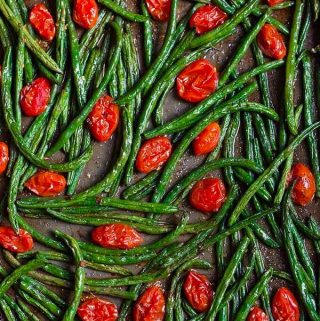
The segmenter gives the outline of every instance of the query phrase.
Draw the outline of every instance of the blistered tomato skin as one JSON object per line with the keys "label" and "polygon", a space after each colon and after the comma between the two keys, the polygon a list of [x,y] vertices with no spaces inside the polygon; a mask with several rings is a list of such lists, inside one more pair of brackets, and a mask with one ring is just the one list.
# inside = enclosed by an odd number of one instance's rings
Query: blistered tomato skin
{"label": "blistered tomato skin", "polygon": [[136,230],[129,226],[124,224],[117,223],[115,224],[110,224],[97,227],[93,230],[91,235],[93,242],[103,247],[113,249],[121,249],[125,250],[132,249],[139,246],[143,243],[143,239]]}
{"label": "blistered tomato skin", "polygon": [[27,188],[35,194],[39,196],[46,197],[55,196],[59,194],[65,190],[66,184],[66,180],[64,176],[60,174],[54,172],[48,171],[40,171],[34,175],[25,183],[25,187]]}
{"label": "blistered tomato skin", "polygon": [[227,20],[228,16],[228,15],[217,6],[212,5],[208,4],[201,7],[194,12],[190,19],[189,24],[191,28],[195,28],[197,34],[202,34],[207,32],[217,27],[222,24]]}
{"label": "blistered tomato skin", "polygon": [[5,171],[7,167],[9,160],[9,150],[8,145],[4,142],[0,142],[0,174],[3,174]]}
{"label": "blistered tomato skin", "polygon": [[206,276],[199,273],[195,271],[190,271],[186,277],[183,284],[183,288],[184,294],[190,304],[196,311],[201,312],[206,312],[209,308],[211,304],[213,297],[213,291],[212,286]]}
{"label": "blistered tomato skin", "polygon": [[95,298],[88,299],[81,304],[76,312],[82,321],[116,321],[118,318],[118,313],[116,305],[108,301],[102,299]]}
{"label": "blistered tomato skin", "polygon": [[314,176],[308,167],[301,163],[296,163],[292,168],[288,178],[288,182],[289,184],[294,182],[294,185],[291,196],[294,203],[301,206],[305,206],[310,203],[313,199],[316,191],[316,186]]}
{"label": "blistered tomato skin", "polygon": [[54,39],[56,31],[54,20],[51,14],[47,8],[45,4],[41,3],[34,5],[30,12],[29,19],[30,23],[32,26],[41,37],[42,38],[47,41],[51,41]]}
{"label": "blistered tomato skin", "polygon": [[219,124],[215,122],[213,122],[206,127],[194,140],[192,144],[193,149],[194,153],[196,156],[203,155],[209,153],[215,149],[219,143],[221,131]]}
{"label": "blistered tomato skin", "polygon": [[250,311],[250,312],[246,320],[247,321],[269,321],[269,317],[266,314],[261,308],[257,307],[253,307]]}
{"label": "blistered tomato skin", "polygon": [[269,24],[265,24],[262,28],[257,37],[257,42],[263,54],[269,57],[277,60],[282,59],[286,56],[287,52],[286,46],[284,42],[284,38],[283,37],[273,25]]}
{"label": "blistered tomato skin", "polygon": [[267,3],[270,7],[280,4],[284,2],[284,0],[266,0]]}
{"label": "blistered tomato skin", "polygon": [[73,13],[73,20],[80,26],[86,29],[90,29],[94,27],[96,24],[98,19],[99,11],[98,6],[95,0],[74,0]]}
{"label": "blistered tomato skin", "polygon": [[90,131],[92,135],[96,140],[100,142],[104,142],[108,141],[117,128],[119,123],[120,114],[118,105],[113,102],[113,98],[107,95],[100,98],[95,105],[92,110],[87,119],[88,126]]}
{"label": "blistered tomato skin", "polygon": [[41,77],[36,79],[31,83],[22,88],[20,96],[20,105],[25,115],[30,117],[37,116],[44,112],[47,107],[48,103],[50,99],[51,87],[49,80],[43,77]]}
{"label": "blistered tomato skin", "polygon": [[218,83],[219,76],[215,66],[211,64],[211,62],[205,59],[199,59],[192,63],[187,66],[178,76],[176,82],[177,91],[180,97],[184,100],[192,103],[196,103],[202,101],[210,95],[216,90]]}
{"label": "blistered tomato skin", "polygon": [[190,203],[192,206],[194,208],[205,213],[210,213],[219,211],[220,208],[224,202],[226,197],[226,190],[224,185],[221,179],[217,178],[205,178],[196,183],[193,187],[190,193],[189,198]]}
{"label": "blistered tomato skin", "polygon": [[133,311],[133,321],[160,321],[164,320],[165,310],[165,300],[163,291],[160,287],[156,286],[152,286],[147,288],[144,293],[140,296],[134,306]]}
{"label": "blistered tomato skin", "polygon": [[292,292],[288,289],[283,287],[278,289],[272,300],[272,314],[276,321],[299,321],[300,319],[300,313],[298,303]]}
{"label": "blistered tomato skin", "polygon": [[161,137],[156,137],[148,140],[142,145],[138,153],[136,163],[136,167],[139,172],[144,173],[148,173],[152,171],[160,168],[169,158],[171,154],[172,150],[172,145],[170,140],[166,137],[160,136]]}
{"label": "blistered tomato skin", "polygon": [[145,0],[146,2],[147,8],[149,12],[153,19],[163,22],[168,20],[170,15],[171,5],[171,0]]}
{"label": "blistered tomato skin", "polygon": [[9,251],[16,253],[22,253],[30,251],[33,247],[33,239],[31,235],[27,232],[20,228],[18,234],[10,227],[0,226],[0,246],[8,250]]}

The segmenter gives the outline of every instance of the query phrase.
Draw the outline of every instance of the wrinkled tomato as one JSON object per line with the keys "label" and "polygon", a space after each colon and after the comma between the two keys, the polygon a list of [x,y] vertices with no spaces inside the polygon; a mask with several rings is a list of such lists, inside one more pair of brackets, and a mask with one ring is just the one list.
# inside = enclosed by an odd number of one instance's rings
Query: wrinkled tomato
{"label": "wrinkled tomato", "polygon": [[217,178],[205,178],[196,183],[193,187],[191,191],[189,196],[189,200],[192,206],[196,209],[203,212],[217,212],[220,208],[224,202],[226,197],[226,190],[224,185],[221,179]]}
{"label": "wrinkled tomato", "polygon": [[110,224],[97,227],[93,230],[91,235],[93,241],[101,246],[106,248],[117,249],[123,249],[125,250],[134,248],[139,246],[143,243],[143,239],[136,230],[129,226],[124,224],[117,223],[115,224]]}
{"label": "wrinkled tomato", "polygon": [[7,167],[9,160],[9,150],[8,145],[4,142],[0,142],[0,174],[3,174],[5,171]]}
{"label": "wrinkled tomato", "polygon": [[64,176],[60,174],[54,172],[48,171],[40,171],[34,175],[25,183],[25,187],[37,195],[45,197],[55,196],[65,190],[66,184],[66,180]]}
{"label": "wrinkled tomato", "polygon": [[55,36],[56,30],[54,20],[51,14],[47,8],[45,4],[41,3],[34,5],[30,12],[29,19],[30,23],[32,26],[43,39],[47,41],[52,41]]}
{"label": "wrinkled tomato", "polygon": [[93,109],[89,115],[87,120],[90,131],[92,135],[96,140],[100,142],[104,142],[108,140],[112,135],[116,129],[119,123],[119,108],[117,104],[113,103],[112,97],[106,95],[100,98],[95,105]]}
{"label": "wrinkled tomato", "polygon": [[161,321],[164,319],[165,311],[165,300],[163,291],[160,287],[156,286],[152,286],[147,288],[144,293],[140,296],[134,306],[133,311],[133,321]]}
{"label": "wrinkled tomato", "polygon": [[247,321],[269,321],[269,317],[266,314],[261,308],[257,307],[253,307],[250,311],[250,312],[246,320]]}
{"label": "wrinkled tomato", "polygon": [[138,153],[136,161],[136,166],[139,172],[144,173],[148,173],[161,167],[169,158],[171,154],[172,150],[172,146],[169,138],[165,137],[156,137],[146,141],[141,147]]}
{"label": "wrinkled tomato", "polygon": [[286,0],[266,0],[267,4],[271,7],[279,4],[284,2]]}
{"label": "wrinkled tomato", "polygon": [[29,251],[33,248],[33,239],[31,235],[27,232],[20,228],[18,235],[11,227],[1,226],[0,227],[0,246],[12,252],[19,253],[23,253]]}
{"label": "wrinkled tomato", "polygon": [[271,58],[278,59],[282,59],[286,56],[287,52],[286,46],[284,42],[284,38],[283,37],[273,25],[269,24],[265,24],[262,28],[257,37],[257,42],[262,52],[267,56]]}
{"label": "wrinkled tomato", "polygon": [[146,2],[147,8],[150,14],[155,20],[162,21],[167,21],[170,15],[171,4],[171,0],[146,0]]}
{"label": "wrinkled tomato", "polygon": [[201,7],[197,9],[191,17],[189,23],[189,24],[191,28],[195,28],[197,34],[202,34],[211,30],[217,27],[225,22],[228,17],[228,15],[217,6],[212,5],[208,4]]}
{"label": "wrinkled tomato", "polygon": [[299,205],[304,206],[311,202],[314,197],[316,189],[315,179],[312,173],[308,167],[301,163],[296,163],[292,168],[288,178],[288,183],[295,182],[294,185],[291,196],[294,202]]}
{"label": "wrinkled tomato", "polygon": [[50,99],[51,87],[49,80],[43,77],[41,77],[36,79],[31,83],[22,88],[20,96],[20,104],[23,111],[26,116],[36,116],[44,112]]}
{"label": "wrinkled tomato", "polygon": [[77,311],[78,315],[82,321],[116,321],[118,318],[118,313],[116,305],[108,301],[102,299],[96,298],[88,299],[80,305]]}
{"label": "wrinkled tomato", "polygon": [[189,102],[195,103],[201,101],[206,98],[216,90],[218,83],[218,73],[215,67],[211,63],[211,62],[205,59],[200,59],[188,65],[179,75],[176,80],[176,84],[178,93],[181,98]]}
{"label": "wrinkled tomato", "polygon": [[90,29],[94,27],[96,24],[98,19],[99,9],[98,11],[98,6],[95,0],[74,0],[73,13],[73,19],[77,24],[86,29]]}
{"label": "wrinkled tomato", "polygon": [[213,122],[206,127],[194,140],[192,144],[194,153],[196,155],[203,155],[208,153],[215,149],[219,142],[220,136],[220,132],[221,132],[219,124],[215,122]]}
{"label": "wrinkled tomato", "polygon": [[212,286],[207,277],[195,271],[189,271],[189,272],[185,279],[183,284],[183,288],[184,294],[190,304],[196,311],[201,312],[206,312],[209,308],[211,304],[213,297],[213,291]]}
{"label": "wrinkled tomato", "polygon": [[284,288],[279,288],[273,298],[272,303],[272,313],[276,321],[299,321],[300,319],[300,315],[298,303],[293,294],[289,289],[282,287]]}

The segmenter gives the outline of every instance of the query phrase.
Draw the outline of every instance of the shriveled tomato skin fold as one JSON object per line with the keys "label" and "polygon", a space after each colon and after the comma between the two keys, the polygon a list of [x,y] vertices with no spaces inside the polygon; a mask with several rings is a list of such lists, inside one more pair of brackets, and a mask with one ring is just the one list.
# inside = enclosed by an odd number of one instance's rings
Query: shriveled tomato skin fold
{"label": "shriveled tomato skin fold", "polygon": [[2,174],[6,171],[9,160],[9,149],[8,145],[4,142],[0,142],[0,174]]}
{"label": "shriveled tomato skin fold", "polygon": [[13,228],[5,226],[0,226],[0,246],[4,248],[9,251],[16,253],[22,253],[30,251],[33,247],[33,239],[31,235],[26,231],[20,228],[18,235],[13,229]]}
{"label": "shriveled tomato skin fold", "polygon": [[96,1],[94,0],[74,0],[73,13],[73,20],[80,26],[86,29],[90,29],[94,27],[96,25],[98,18],[99,13],[99,9]]}
{"label": "shriveled tomato skin fold", "polygon": [[285,0],[266,0],[267,3],[270,7],[283,3]]}
{"label": "shriveled tomato skin fold", "polygon": [[147,8],[149,12],[153,19],[163,22],[168,20],[170,16],[171,2],[171,0],[145,0],[146,2]]}
{"label": "shriveled tomato skin fold", "polygon": [[253,307],[250,311],[250,312],[246,320],[247,321],[269,321],[269,317],[266,314],[261,308],[257,307]]}

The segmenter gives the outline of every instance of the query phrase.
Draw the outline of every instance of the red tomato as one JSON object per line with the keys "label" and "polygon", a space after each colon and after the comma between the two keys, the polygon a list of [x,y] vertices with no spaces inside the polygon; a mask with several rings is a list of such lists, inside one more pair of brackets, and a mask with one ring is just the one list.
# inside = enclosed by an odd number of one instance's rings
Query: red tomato
{"label": "red tomato", "polygon": [[250,312],[246,320],[247,321],[269,321],[269,317],[266,314],[261,308],[257,307],[253,307]]}
{"label": "red tomato", "polygon": [[166,137],[156,137],[146,141],[141,147],[138,153],[136,161],[136,166],[139,172],[144,173],[148,173],[161,167],[169,158],[171,154],[172,150],[172,146],[170,140]]}
{"label": "red tomato", "polygon": [[283,37],[273,25],[269,24],[265,24],[262,28],[257,37],[257,42],[262,52],[267,56],[271,58],[278,59],[282,59],[286,56],[287,52],[286,46],[284,42],[284,38]]}
{"label": "red tomato", "polygon": [[189,200],[191,204],[194,208],[204,212],[217,212],[220,208],[224,202],[226,197],[226,192],[225,187],[221,179],[217,178],[205,178],[196,183],[193,187],[189,196]]}
{"label": "red tomato", "polygon": [[108,140],[112,135],[116,129],[118,125],[120,116],[119,115],[119,107],[114,103],[111,97],[106,95],[100,98],[95,105],[93,109],[89,115],[87,120],[90,131],[92,135],[96,140],[100,142],[104,142]]}
{"label": "red tomato", "polygon": [[49,171],[40,171],[34,175],[25,183],[25,187],[26,187],[31,191],[37,195],[45,197],[55,196],[64,191],[66,185],[66,181],[65,177],[57,173]]}
{"label": "red tomato", "polygon": [[50,99],[51,87],[49,80],[43,77],[41,77],[36,79],[31,83],[22,88],[20,96],[20,104],[23,111],[26,116],[36,116],[40,114],[45,110]]}
{"label": "red tomato", "polygon": [[293,294],[289,289],[282,287],[284,288],[279,288],[275,295],[274,296],[272,302],[272,313],[276,321],[299,321],[300,319],[300,315],[298,303]]}
{"label": "red tomato", "polygon": [[315,181],[314,177],[312,173],[308,167],[301,163],[298,163],[293,166],[289,175],[288,180],[289,184],[295,181],[291,196],[294,202],[299,205],[304,206],[311,202],[314,197],[316,189]]}
{"label": "red tomato", "polygon": [[29,251],[33,248],[33,239],[31,235],[27,232],[20,228],[18,234],[10,227],[5,226],[1,226],[0,229],[0,246],[12,252],[19,253],[21,253]]}
{"label": "red tomato", "polygon": [[41,3],[34,5],[30,12],[29,19],[30,23],[32,26],[43,39],[48,41],[52,41],[55,36],[56,31],[55,24],[53,18],[51,14],[48,10],[45,4]]}
{"label": "red tomato", "polygon": [[91,235],[93,241],[101,246],[106,248],[117,249],[123,249],[125,250],[134,248],[141,245],[143,243],[143,239],[136,230],[129,226],[124,224],[117,223],[113,224],[103,225],[98,227],[93,230]]}
{"label": "red tomato", "polygon": [[116,305],[112,303],[102,299],[96,298],[88,299],[80,305],[77,311],[78,315],[82,321],[116,321],[118,318],[118,313]]}
{"label": "red tomato", "polygon": [[267,4],[271,7],[279,4],[284,2],[284,0],[266,0]]}
{"label": "red tomato", "polygon": [[98,19],[99,9],[98,11],[98,6],[95,0],[74,0],[73,13],[73,19],[77,24],[86,29],[90,29],[94,27],[96,24]]}
{"label": "red tomato", "polygon": [[151,16],[155,19],[159,21],[167,21],[170,15],[171,5],[171,0],[146,0],[146,4],[149,12]]}
{"label": "red tomato", "polygon": [[176,80],[176,84],[178,93],[181,98],[189,102],[195,103],[201,101],[206,98],[216,90],[218,83],[218,73],[215,67],[211,63],[211,62],[205,59],[200,59],[188,65],[179,75]]}
{"label": "red tomato", "polygon": [[194,140],[192,145],[193,147],[194,154],[198,156],[199,155],[203,155],[208,153],[215,149],[219,142],[220,136],[220,132],[221,132],[219,124],[215,122],[213,122],[206,127]]}
{"label": "red tomato", "polygon": [[147,288],[144,293],[140,296],[134,306],[133,311],[133,321],[161,321],[164,319],[165,311],[165,300],[164,296],[163,291],[160,287],[156,286],[152,286]]}
{"label": "red tomato", "polygon": [[184,294],[190,304],[196,311],[201,312],[206,312],[209,308],[211,304],[213,297],[213,291],[212,286],[207,277],[195,271],[190,271],[186,277],[184,281],[183,286]]}
{"label": "red tomato", "polygon": [[3,142],[0,142],[0,174],[3,174],[5,171],[7,167],[9,160],[9,149],[7,144]]}
{"label": "red tomato", "polygon": [[189,24],[191,28],[195,28],[197,34],[202,34],[211,30],[224,23],[227,19],[228,15],[217,6],[212,5],[208,4],[201,7],[197,9],[191,17],[189,23]]}

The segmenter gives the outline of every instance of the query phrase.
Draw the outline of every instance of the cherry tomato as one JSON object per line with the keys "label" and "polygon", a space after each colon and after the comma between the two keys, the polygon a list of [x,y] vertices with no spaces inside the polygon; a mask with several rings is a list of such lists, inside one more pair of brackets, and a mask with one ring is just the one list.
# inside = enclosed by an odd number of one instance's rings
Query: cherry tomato
{"label": "cherry tomato", "polygon": [[73,13],[73,19],[77,24],[86,29],[90,29],[94,27],[96,24],[98,19],[99,11],[98,6],[95,0],[74,0]]}
{"label": "cherry tomato", "polygon": [[189,196],[189,200],[192,206],[196,209],[205,212],[217,212],[220,208],[224,202],[226,197],[226,192],[225,187],[221,179],[217,178],[205,178],[196,183],[193,187],[191,191]]}
{"label": "cherry tomato", "polygon": [[0,174],[3,174],[5,171],[7,167],[9,160],[9,150],[8,145],[4,142],[0,142]]}
{"label": "cherry tomato", "polygon": [[22,88],[20,96],[20,104],[23,111],[26,116],[37,116],[43,112],[44,112],[50,99],[51,87],[49,80],[43,77],[41,77],[36,79],[31,83]]}
{"label": "cherry tomato", "polygon": [[266,0],[267,4],[271,7],[279,4],[284,2],[284,0]]}
{"label": "cherry tomato", "polygon": [[198,156],[199,155],[203,155],[208,153],[215,149],[219,142],[220,136],[220,132],[221,132],[219,124],[215,122],[213,122],[206,127],[194,140],[192,145],[193,147],[194,154]]}
{"label": "cherry tomato", "polygon": [[206,312],[209,308],[211,304],[213,297],[213,291],[212,286],[207,277],[195,271],[189,271],[189,272],[185,279],[183,284],[183,288],[184,294],[190,304],[196,311],[201,312]]}
{"label": "cherry tomato", "polygon": [[156,286],[152,286],[147,288],[144,293],[140,296],[134,306],[133,311],[133,321],[161,321],[164,319],[165,311],[165,300],[164,296],[163,291],[160,287]]}
{"label": "cherry tomato", "polygon": [[294,202],[299,205],[304,206],[311,202],[314,197],[316,189],[315,181],[314,177],[312,173],[308,167],[301,163],[296,163],[292,168],[288,178],[288,184],[295,181],[291,196]]}
{"label": "cherry tomato", "polygon": [[52,41],[55,36],[56,30],[54,20],[51,14],[47,8],[45,4],[41,3],[34,5],[30,12],[29,19],[30,23],[32,26],[43,39],[47,41]]}
{"label": "cherry tomato", "polygon": [[108,301],[102,299],[96,298],[88,299],[80,305],[77,311],[78,315],[82,321],[116,321],[118,318],[118,313],[116,305]]}
{"label": "cherry tomato", "polygon": [[289,289],[283,287],[278,289],[272,300],[272,313],[276,321],[299,321],[300,319],[300,315],[298,303],[293,294]]}
{"label": "cherry tomato", "polygon": [[136,166],[139,172],[144,173],[148,173],[161,167],[169,158],[171,154],[172,150],[172,146],[170,140],[166,137],[156,137],[146,141],[141,147],[138,153],[136,161]]}
{"label": "cherry tomato", "polygon": [[111,97],[106,95],[100,98],[95,105],[93,109],[89,115],[87,120],[90,131],[92,135],[96,140],[100,142],[104,142],[108,140],[112,135],[116,129],[119,123],[119,107],[114,103]]}
{"label": "cherry tomato", "polygon": [[216,90],[218,83],[218,73],[215,67],[211,63],[211,62],[205,59],[200,59],[188,65],[179,75],[176,80],[176,84],[178,93],[181,98],[189,102],[195,103],[201,101],[206,98]]}
{"label": "cherry tomato", "polygon": [[40,171],[34,175],[25,183],[25,187],[26,187],[31,191],[37,195],[45,197],[55,196],[64,191],[66,185],[66,181],[65,177],[57,173],[49,171]]}
{"label": "cherry tomato", "polygon": [[283,37],[273,25],[269,24],[265,24],[262,28],[257,37],[257,42],[262,52],[267,56],[271,58],[278,59],[282,59],[286,56],[287,52],[286,46],[284,42],[284,38]]}
{"label": "cherry tomato", "polygon": [[253,307],[250,312],[246,320],[247,321],[269,321],[269,317],[266,314],[261,308],[257,307]]}
{"label": "cherry tomato", "polygon": [[155,20],[162,21],[167,21],[170,15],[171,5],[171,0],[146,0],[146,2],[147,8],[150,14]]}
{"label": "cherry tomato", "polygon": [[29,251],[33,248],[33,239],[31,235],[27,232],[24,230],[20,228],[18,234],[10,227],[4,226],[0,226],[0,246],[12,252],[19,253],[23,253]]}
{"label": "cherry tomato", "polygon": [[123,249],[125,250],[134,248],[141,245],[143,243],[143,239],[136,230],[129,226],[124,224],[117,223],[115,224],[110,224],[97,227],[93,230],[91,235],[93,241],[101,246],[106,248],[117,249]]}
{"label": "cherry tomato", "polygon": [[202,34],[207,32],[211,30],[224,23],[227,19],[228,15],[217,6],[212,5],[208,4],[201,7],[197,9],[191,17],[189,23],[189,24],[191,28],[195,28],[197,34]]}

